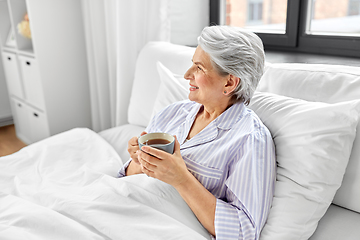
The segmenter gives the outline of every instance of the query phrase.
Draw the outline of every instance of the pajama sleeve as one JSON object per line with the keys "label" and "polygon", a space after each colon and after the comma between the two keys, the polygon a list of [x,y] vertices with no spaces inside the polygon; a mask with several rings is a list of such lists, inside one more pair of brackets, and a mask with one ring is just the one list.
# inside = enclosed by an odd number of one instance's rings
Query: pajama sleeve
{"label": "pajama sleeve", "polygon": [[249,218],[244,211],[238,208],[237,206],[229,204],[229,203],[219,199],[218,198],[216,203],[215,220],[215,225],[216,239],[256,239],[256,232],[255,227]]}
{"label": "pajama sleeve", "polygon": [[245,143],[240,146],[238,153],[232,165],[230,165],[228,178],[225,182],[226,188],[226,199],[216,199],[215,224],[216,240],[229,239],[239,239],[254,240],[259,238],[260,232],[266,221],[269,210],[271,205],[273,194],[275,174],[275,156],[273,144],[271,137],[257,133],[249,136]]}

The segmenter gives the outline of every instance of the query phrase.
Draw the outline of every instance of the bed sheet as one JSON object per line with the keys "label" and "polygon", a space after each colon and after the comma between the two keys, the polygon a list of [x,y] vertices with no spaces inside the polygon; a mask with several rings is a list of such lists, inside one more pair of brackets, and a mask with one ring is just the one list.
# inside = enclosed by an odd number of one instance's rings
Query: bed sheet
{"label": "bed sheet", "polygon": [[198,221],[196,217],[174,188],[167,184],[142,174],[123,178],[116,178],[117,172],[122,164],[120,157],[106,141],[93,131],[79,128],[62,133],[26,147],[15,154],[0,158],[0,233],[1,239],[164,239],[210,239],[210,235]]}

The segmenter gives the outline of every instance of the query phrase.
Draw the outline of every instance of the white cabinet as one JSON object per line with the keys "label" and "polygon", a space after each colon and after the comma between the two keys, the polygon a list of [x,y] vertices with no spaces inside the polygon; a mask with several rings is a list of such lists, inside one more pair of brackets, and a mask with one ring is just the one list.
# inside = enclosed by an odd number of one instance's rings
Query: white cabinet
{"label": "white cabinet", "polygon": [[28,105],[24,102],[13,97],[12,102],[14,111],[14,115],[17,116],[15,119],[16,130],[18,137],[22,139],[24,142],[29,143],[35,142],[50,136],[47,119],[45,114],[38,110]]}
{"label": "white cabinet", "polygon": [[35,109],[29,108],[27,111],[29,121],[29,125],[31,126],[29,135],[31,140],[31,142],[35,142],[50,136],[50,133],[48,127],[48,123],[46,118],[46,114],[43,113]]}
{"label": "white cabinet", "polygon": [[[12,115],[11,108],[8,91],[2,62],[2,58],[0,56],[0,127],[3,126],[10,125],[8,124],[13,124],[13,120]],[[0,48],[1,50],[1,45]]]}
{"label": "white cabinet", "polygon": [[40,80],[40,74],[38,65],[36,59],[29,57],[20,55],[19,57],[24,89],[26,98],[29,103],[41,109],[45,109],[44,101],[43,96],[43,91],[42,84]]}
{"label": "white cabinet", "polygon": [[24,96],[22,86],[20,79],[20,74],[18,66],[18,58],[16,53],[4,52],[3,53],[3,63],[4,67],[5,77],[7,80],[7,84],[9,93],[15,96],[20,98],[24,98]]}
{"label": "white cabinet", "polygon": [[[0,41],[2,60],[17,134],[20,139],[29,144],[72,128],[81,127],[91,128],[90,97],[86,53],[81,4],[81,0],[0,0]],[[17,25],[24,20],[24,14],[28,14],[31,32],[31,38],[27,38],[19,34]],[[13,34],[13,41],[9,41],[11,30]]]}
{"label": "white cabinet", "polygon": [[15,98],[13,98],[11,103],[14,111],[13,112],[14,119],[15,124],[16,128],[16,135],[24,142],[29,143],[31,142],[30,133],[30,125],[28,119],[28,107],[21,102]]}
{"label": "white cabinet", "polygon": [[30,125],[28,119],[28,107],[22,102],[15,98],[12,98],[13,116],[17,116],[13,118],[15,123],[16,129],[16,133],[19,138],[23,141],[27,143],[31,142],[30,131]]}
{"label": "white cabinet", "polygon": [[[4,58],[0,57],[0,126],[8,125],[13,123],[11,107],[11,102],[10,104],[8,89],[6,81],[5,72],[3,66],[3,59]],[[1,37],[3,33],[7,32],[8,30],[7,26],[7,21],[9,21],[8,13],[7,8],[7,4],[2,1],[0,1],[0,52],[2,48],[2,43],[3,43],[5,39]],[[1,51],[0,54],[1,56]]]}

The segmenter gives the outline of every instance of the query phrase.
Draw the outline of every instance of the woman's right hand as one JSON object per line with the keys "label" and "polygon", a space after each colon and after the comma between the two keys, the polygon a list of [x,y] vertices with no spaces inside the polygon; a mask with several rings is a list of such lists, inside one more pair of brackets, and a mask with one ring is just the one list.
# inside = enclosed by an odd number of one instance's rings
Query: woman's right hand
{"label": "woman's right hand", "polygon": [[[132,137],[128,142],[128,146],[127,150],[130,155],[131,159],[136,163],[140,165],[138,158],[138,155],[136,153],[139,149],[138,141],[138,137]],[[144,131],[139,135],[141,136],[145,134],[147,134],[148,133]]]}

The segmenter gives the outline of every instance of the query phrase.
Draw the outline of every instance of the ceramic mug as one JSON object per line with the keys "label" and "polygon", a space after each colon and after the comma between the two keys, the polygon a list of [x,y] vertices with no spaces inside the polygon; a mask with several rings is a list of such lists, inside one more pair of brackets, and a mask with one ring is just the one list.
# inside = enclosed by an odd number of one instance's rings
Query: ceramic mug
{"label": "ceramic mug", "polygon": [[141,136],[138,139],[139,148],[141,149],[141,147],[146,145],[162,150],[171,154],[173,154],[174,151],[175,137],[167,133],[157,132],[153,133],[149,133]]}

